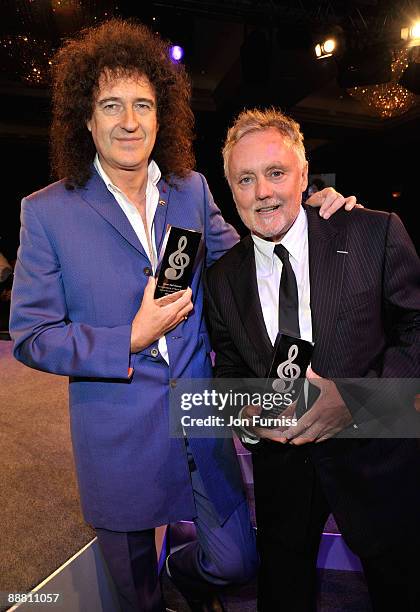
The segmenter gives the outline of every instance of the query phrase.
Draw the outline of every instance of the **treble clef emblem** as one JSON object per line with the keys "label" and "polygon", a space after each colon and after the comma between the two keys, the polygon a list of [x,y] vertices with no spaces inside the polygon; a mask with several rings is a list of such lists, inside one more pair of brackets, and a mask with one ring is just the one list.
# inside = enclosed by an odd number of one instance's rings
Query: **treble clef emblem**
{"label": "treble clef emblem", "polygon": [[298,346],[294,344],[289,348],[288,355],[288,359],[278,365],[277,372],[279,378],[274,381],[272,385],[273,389],[278,392],[288,392],[293,386],[295,380],[300,377],[301,370],[298,364],[294,363],[294,361],[298,355]]}
{"label": "treble clef emblem", "polygon": [[183,252],[187,245],[187,236],[181,236],[178,242],[178,250],[175,251],[169,256],[168,261],[170,267],[167,268],[164,273],[166,278],[170,280],[178,280],[182,276],[184,269],[190,264],[190,259],[189,255]]}

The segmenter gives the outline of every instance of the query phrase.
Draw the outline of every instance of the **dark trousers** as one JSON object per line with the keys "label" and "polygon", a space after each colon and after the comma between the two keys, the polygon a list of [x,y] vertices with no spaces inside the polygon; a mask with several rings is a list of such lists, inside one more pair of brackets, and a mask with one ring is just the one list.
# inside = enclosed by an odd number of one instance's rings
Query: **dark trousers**
{"label": "dark trousers", "polygon": [[[190,543],[170,556],[170,571],[174,573],[174,578],[181,578],[182,584],[206,595],[209,589],[248,582],[256,573],[258,565],[255,538],[246,501],[241,503],[223,525],[219,523],[214,506],[207,496],[198,470],[192,470],[191,476],[197,516],[194,521],[197,533],[197,541]],[[157,570],[157,563],[153,529],[129,533],[114,532],[97,528],[96,532],[100,546],[117,590],[122,612],[159,612],[165,610]]]}
{"label": "dark trousers", "polygon": [[262,612],[308,612],[316,609],[316,562],[320,540],[323,528],[329,513],[328,505],[315,476],[314,469],[304,447],[299,448],[285,447],[277,443],[264,442],[262,447],[253,454],[254,480],[257,524],[257,540],[260,557],[260,568],[258,578],[258,609]]}
{"label": "dark trousers", "polygon": [[[262,612],[311,612],[316,610],[316,564],[319,545],[324,525],[331,510],[309,455],[307,447],[284,446],[277,443],[264,442],[261,448],[253,454],[255,494],[258,532],[257,542],[261,560],[258,581],[258,610]],[[380,556],[367,558],[360,556],[363,565],[374,612],[384,612],[399,610],[410,612],[420,609],[420,602],[418,549],[404,541]]]}
{"label": "dark trousers", "polygon": [[95,528],[101,550],[116,588],[122,612],[148,611],[153,612],[160,612],[165,611],[158,575],[157,560],[154,529],[134,532],[117,532]]}
{"label": "dark trousers", "polygon": [[416,545],[414,542],[403,542],[400,546],[391,548],[386,554],[367,559],[361,558],[372,604],[373,612],[393,612],[397,610],[404,610],[404,612],[418,612],[420,608],[420,558],[418,536]]}

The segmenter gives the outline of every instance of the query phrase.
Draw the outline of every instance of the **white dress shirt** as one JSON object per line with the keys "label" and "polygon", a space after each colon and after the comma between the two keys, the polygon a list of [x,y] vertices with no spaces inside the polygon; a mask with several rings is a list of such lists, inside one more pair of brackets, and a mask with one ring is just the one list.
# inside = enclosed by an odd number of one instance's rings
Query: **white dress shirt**
{"label": "white dress shirt", "polygon": [[[146,215],[150,244],[153,252],[149,252],[149,243],[147,238],[146,229],[140,214],[136,207],[118,187],[113,184],[111,180],[105,172],[100,162],[98,155],[95,156],[94,165],[100,176],[108,189],[114,197],[129,221],[150,261],[153,272],[155,274],[158,262],[158,256],[156,248],[156,244],[154,228],[154,218],[159,200],[159,191],[157,185],[161,177],[161,172],[155,161],[151,160],[148,166],[148,177],[146,191]],[[169,359],[165,335],[158,340],[158,348],[161,355],[166,362],[169,363]]]}
{"label": "white dress shirt", "polygon": [[[283,245],[289,253],[289,259],[296,278],[298,293],[299,323],[301,338],[312,343],[312,325],[310,303],[309,258],[308,239],[308,229],[307,216],[302,206],[294,223],[279,243]],[[279,329],[279,294],[280,282],[283,265],[280,259],[274,252],[275,242],[265,240],[253,234],[254,250],[258,291],[266,328],[272,344],[274,345]],[[258,439],[244,428],[242,428],[246,435],[242,435],[243,441],[249,443],[257,443]],[[308,393],[305,389],[305,398]]]}
{"label": "white dress shirt", "polygon": [[[289,260],[296,277],[299,305],[299,323],[301,338],[312,343],[312,326],[310,304],[308,232],[307,216],[302,206],[295,221],[280,242],[289,252]],[[274,248],[277,243],[265,240],[253,234],[252,235],[254,246],[258,291],[265,324],[268,334],[273,345],[278,334],[279,312],[279,292],[280,282],[283,265],[280,259],[274,252]]]}

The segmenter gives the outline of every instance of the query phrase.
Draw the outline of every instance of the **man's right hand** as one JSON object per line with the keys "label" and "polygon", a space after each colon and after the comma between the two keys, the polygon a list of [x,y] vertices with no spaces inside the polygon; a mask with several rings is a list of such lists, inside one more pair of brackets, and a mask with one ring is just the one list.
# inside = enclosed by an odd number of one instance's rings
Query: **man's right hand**
{"label": "man's right hand", "polygon": [[132,322],[131,341],[131,352],[135,353],[142,350],[174,328],[187,317],[188,313],[193,309],[192,296],[192,292],[190,288],[162,297],[158,299],[154,299],[154,294],[156,283],[155,277],[150,277],[145,289],[141,305]]}

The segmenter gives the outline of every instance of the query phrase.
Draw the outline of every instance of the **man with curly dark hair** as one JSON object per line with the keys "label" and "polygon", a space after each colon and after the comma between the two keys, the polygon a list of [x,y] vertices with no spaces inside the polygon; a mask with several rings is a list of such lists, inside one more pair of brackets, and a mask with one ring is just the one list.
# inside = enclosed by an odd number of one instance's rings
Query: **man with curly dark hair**
{"label": "man with curly dark hair", "polygon": [[168,180],[175,176],[184,178],[193,169],[195,162],[192,144],[194,117],[189,103],[191,91],[189,80],[182,65],[174,64],[169,60],[167,43],[144,26],[120,20],[111,20],[99,27],[84,30],[77,39],[71,40],[57,53],[53,68],[53,119],[51,132],[52,166],[58,178],[66,177],[67,185],[84,186],[92,173],[92,162],[96,152],[95,143],[86,130],[86,123],[92,116],[94,99],[97,95],[101,77],[106,74],[123,77],[135,74],[144,75],[152,85],[156,98],[156,118],[159,126],[153,148],[153,158],[159,167],[163,177]]}
{"label": "man with curly dark hair", "polygon": [[[194,161],[192,146],[193,115],[189,105],[190,85],[183,67],[170,61],[168,44],[144,26],[113,19],[67,42],[55,58],[53,85],[52,163],[59,181],[23,200],[21,242],[14,284],[11,332],[15,342],[15,357],[31,367],[70,377],[70,409],[73,446],[84,517],[94,527],[119,594],[122,610],[164,610],[157,570],[153,528],[183,519],[195,520],[198,540],[168,557],[167,570],[194,610],[222,609],[213,596],[214,588],[247,581],[255,574],[257,562],[253,533],[232,440],[170,438],[168,390],[181,377],[211,377],[210,345],[203,317],[202,271],[239,240],[236,231],[223,220],[203,176],[193,171]],[[201,231],[203,240],[188,290],[154,300],[155,276],[167,224]],[[352,203],[329,191],[320,210]]]}

